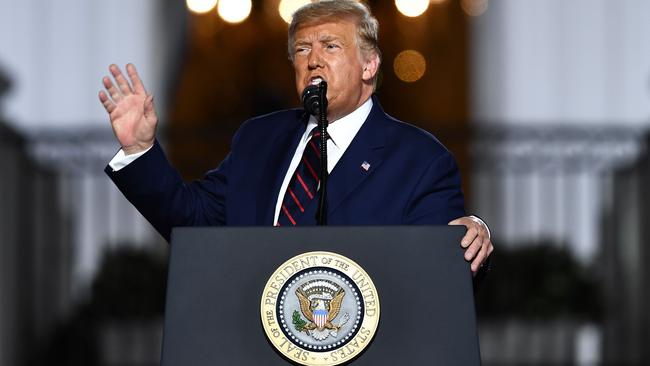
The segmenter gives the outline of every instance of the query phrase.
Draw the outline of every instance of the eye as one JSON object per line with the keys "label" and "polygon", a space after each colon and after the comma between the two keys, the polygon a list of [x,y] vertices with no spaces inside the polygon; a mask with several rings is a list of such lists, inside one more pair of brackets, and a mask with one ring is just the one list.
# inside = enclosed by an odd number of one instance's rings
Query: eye
{"label": "eye", "polygon": [[326,49],[331,50],[337,49],[341,47],[337,44],[333,43],[329,43],[326,45]]}
{"label": "eye", "polygon": [[297,47],[294,52],[295,52],[296,55],[303,54],[307,53],[309,50],[309,48],[307,47]]}

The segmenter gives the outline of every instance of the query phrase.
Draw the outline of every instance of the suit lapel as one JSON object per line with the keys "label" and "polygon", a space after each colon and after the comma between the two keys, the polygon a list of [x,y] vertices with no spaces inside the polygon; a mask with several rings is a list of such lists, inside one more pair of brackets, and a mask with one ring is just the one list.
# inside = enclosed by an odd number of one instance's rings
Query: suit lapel
{"label": "suit lapel", "polygon": [[[376,170],[380,167],[383,161],[383,147],[385,146],[388,133],[383,125],[386,116],[377,98],[373,96],[373,107],[367,119],[329,176],[328,185],[328,215],[335,211],[338,206],[366,179]],[[308,116],[304,115],[296,127],[278,138],[274,143],[276,147],[276,153],[274,158],[268,159],[264,176],[266,182],[274,182],[272,187],[268,184],[260,186],[260,201],[258,205],[258,225],[268,225],[272,223],[279,190],[300,138],[304,132]],[[316,222],[314,216],[319,199],[315,197],[306,208],[305,212],[297,220],[297,225],[312,225]],[[366,169],[362,166],[365,162],[370,166]],[[278,166],[282,167],[279,171]]]}
{"label": "suit lapel", "polygon": [[383,161],[383,149],[386,139],[386,131],[381,125],[385,115],[377,99],[373,97],[373,107],[368,117],[348,148],[332,171],[329,178],[328,185],[328,214],[330,214],[366,179],[376,170],[380,167]]}
{"label": "suit lapel", "polygon": [[272,143],[270,156],[266,158],[264,170],[262,174],[258,190],[257,201],[257,211],[256,224],[262,226],[273,225],[273,221],[278,194],[290,163],[294,154],[300,139],[306,127],[307,116],[305,113],[302,117],[298,118],[295,124],[288,129],[277,136]]}

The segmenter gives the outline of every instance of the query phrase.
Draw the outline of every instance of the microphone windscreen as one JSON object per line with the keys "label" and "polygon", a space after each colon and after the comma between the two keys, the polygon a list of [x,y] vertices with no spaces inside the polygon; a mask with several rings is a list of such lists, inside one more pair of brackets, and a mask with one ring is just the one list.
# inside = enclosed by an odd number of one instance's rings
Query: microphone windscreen
{"label": "microphone windscreen", "polygon": [[304,108],[310,115],[318,116],[320,111],[319,94],[319,85],[308,85],[303,91],[302,96],[302,100]]}

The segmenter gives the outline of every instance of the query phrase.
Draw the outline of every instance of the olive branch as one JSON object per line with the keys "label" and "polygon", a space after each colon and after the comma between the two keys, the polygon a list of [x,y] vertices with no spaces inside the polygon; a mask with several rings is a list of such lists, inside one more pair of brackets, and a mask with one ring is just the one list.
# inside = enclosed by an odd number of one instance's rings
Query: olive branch
{"label": "olive branch", "polygon": [[307,322],[302,319],[299,312],[295,309],[292,315],[292,322],[296,330],[299,332],[305,331],[305,327],[307,323]]}

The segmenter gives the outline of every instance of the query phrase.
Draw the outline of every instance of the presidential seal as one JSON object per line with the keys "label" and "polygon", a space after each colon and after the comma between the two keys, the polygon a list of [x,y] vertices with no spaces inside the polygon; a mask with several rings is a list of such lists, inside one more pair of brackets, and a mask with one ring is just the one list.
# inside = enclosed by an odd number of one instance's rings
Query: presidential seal
{"label": "presidential seal", "polygon": [[378,325],[380,313],[379,298],[375,287],[370,277],[357,263],[341,255],[328,252],[310,252],[293,257],[278,267],[266,284],[261,301],[261,319],[266,335],[277,350],[291,361],[305,365],[337,365],[348,361],[359,355],[368,345],[373,337]]}

